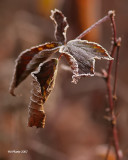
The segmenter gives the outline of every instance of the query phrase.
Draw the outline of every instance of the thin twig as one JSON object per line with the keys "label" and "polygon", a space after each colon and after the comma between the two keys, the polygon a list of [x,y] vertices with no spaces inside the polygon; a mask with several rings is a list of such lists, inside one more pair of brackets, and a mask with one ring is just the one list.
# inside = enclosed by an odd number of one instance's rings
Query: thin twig
{"label": "thin twig", "polygon": [[[112,121],[111,122],[113,137],[114,142],[114,146],[116,154],[117,160],[121,160],[122,158],[121,151],[119,147],[119,143],[117,131],[116,122],[116,117],[114,111],[113,95],[112,94],[111,80],[111,76],[113,61],[110,61],[108,67],[108,72],[107,83],[108,97],[110,110],[111,116]],[[112,57],[114,57],[116,48],[117,48],[117,44],[116,31],[116,27],[114,18],[115,14],[113,13],[110,17],[112,25],[113,33],[112,31],[113,35],[113,41],[112,45],[113,43],[111,54]],[[116,76],[118,75],[116,74],[115,74]],[[117,79],[117,78],[118,77],[114,78]],[[115,87],[117,86],[115,85],[114,85]],[[115,89],[116,91],[116,88]]]}
{"label": "thin twig", "polygon": [[117,49],[116,58],[115,71],[114,80],[113,93],[113,98],[115,102],[117,98],[116,93],[117,79],[118,66],[119,62],[119,53],[121,41],[121,40],[120,36],[117,41]]}
{"label": "thin twig", "polygon": [[86,30],[83,32],[77,37],[75,38],[77,39],[81,39],[82,38],[87,34],[93,29],[96,27],[98,27],[96,26],[104,22],[105,22],[110,19],[110,17],[113,13],[113,11],[109,11],[108,14],[109,15],[107,15],[101,19],[91,26]]}
{"label": "thin twig", "polygon": [[95,72],[95,76],[102,78],[106,78],[103,74],[99,72]]}
{"label": "thin twig", "polygon": [[[107,76],[106,80],[107,86],[108,95],[109,105],[111,117],[112,132],[113,134],[114,146],[116,154],[117,160],[121,160],[122,158],[121,150],[120,150],[119,146],[119,142],[117,133],[116,122],[116,117],[114,111],[115,105],[113,101],[113,97],[111,83],[111,75],[113,63],[113,61],[110,61],[108,67],[107,72]],[[118,48],[118,51],[117,51],[119,54],[119,50],[117,41],[116,26],[114,18],[115,16],[115,12],[113,11],[109,11],[107,16],[104,17],[98,21],[82,33],[75,39],[80,39],[82,38],[93,29],[98,25],[104,22],[105,22],[110,19],[111,20],[112,30],[112,37],[113,37],[111,53],[111,57],[114,57],[116,48]],[[116,95],[116,89],[117,73],[117,67],[118,65],[116,65],[116,69],[114,85],[114,92]],[[103,77],[102,75],[98,73],[99,74],[95,74],[98,76]],[[109,149],[107,154],[109,155]],[[118,62],[116,63],[118,64]]]}

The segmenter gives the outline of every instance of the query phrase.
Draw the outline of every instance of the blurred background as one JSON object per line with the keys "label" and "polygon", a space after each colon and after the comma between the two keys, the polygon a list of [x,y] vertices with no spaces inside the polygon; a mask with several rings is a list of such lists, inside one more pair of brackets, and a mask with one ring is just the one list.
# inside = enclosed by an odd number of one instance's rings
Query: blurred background
{"label": "blurred background", "polygon": [[[72,74],[68,71],[63,70],[62,64],[68,65],[67,64],[64,59],[61,61],[54,90],[45,105],[46,117],[46,125],[44,129],[31,128],[27,126],[28,112],[28,108],[31,86],[31,78],[30,76],[16,89],[17,97],[12,97],[8,91],[13,72],[16,59],[20,52],[35,45],[50,41],[54,41],[54,25],[49,17],[51,13],[50,10],[56,8],[62,11],[67,18],[70,27],[69,28],[67,34],[68,40],[73,39],[95,22],[107,14],[108,10],[115,10],[116,12],[117,35],[122,37],[122,41],[120,53],[117,93],[118,99],[117,104],[118,126],[120,146],[124,154],[124,160],[128,160],[128,73],[128,55],[127,51],[128,47],[128,0],[114,0],[110,1],[94,0],[17,0],[0,0],[0,82],[0,160],[36,160],[104,160],[107,150],[108,143],[111,143],[111,130],[109,122],[103,117],[108,114],[105,111],[108,106],[106,92],[106,85],[103,79],[96,77],[88,77],[80,80],[77,85],[71,84],[71,78]],[[111,43],[111,32],[110,21],[108,21],[96,28],[86,35],[85,39],[99,43],[109,51]],[[99,71],[107,65],[106,61],[96,61],[96,70]],[[8,153],[9,150],[27,150],[27,154],[18,154]],[[109,160],[114,160],[115,156],[112,148],[111,150]]]}

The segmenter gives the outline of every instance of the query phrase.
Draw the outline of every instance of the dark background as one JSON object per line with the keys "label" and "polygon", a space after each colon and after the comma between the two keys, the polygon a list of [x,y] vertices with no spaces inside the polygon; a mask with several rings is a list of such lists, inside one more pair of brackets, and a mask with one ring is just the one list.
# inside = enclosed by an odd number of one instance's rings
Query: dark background
{"label": "dark background", "polygon": [[[118,117],[117,124],[120,143],[120,146],[124,154],[124,159],[128,160],[128,55],[127,51],[128,41],[128,0],[113,0],[109,1],[95,0],[20,0],[0,0],[0,82],[0,160],[23,160],[87,160],[104,160],[107,150],[107,145],[111,140],[111,128],[109,122],[103,118],[108,114],[104,111],[108,106],[106,92],[106,85],[103,79],[96,77],[88,77],[80,80],[77,85],[71,84],[71,73],[62,69],[62,64],[67,64],[63,58],[61,65],[60,63],[56,84],[54,90],[45,105],[45,110],[47,115],[45,128],[41,129],[31,128],[27,126],[28,108],[31,86],[31,75],[16,89],[17,97],[12,97],[8,91],[14,68],[14,61],[21,51],[34,45],[50,41],[54,41],[54,25],[50,18],[50,10],[56,8],[61,10],[67,18],[70,27],[67,34],[68,40],[73,39],[99,19],[106,15],[109,10],[115,10],[116,12],[117,35],[122,37],[119,65],[117,88],[117,94],[118,98],[116,110]],[[99,26],[87,35],[85,39],[99,43],[109,51],[110,51],[111,41],[111,33],[110,20]],[[96,70],[99,71],[107,65],[106,61],[96,61]],[[20,154],[8,153],[9,150],[28,150],[27,154]],[[112,147],[109,160],[114,160],[114,153]]]}

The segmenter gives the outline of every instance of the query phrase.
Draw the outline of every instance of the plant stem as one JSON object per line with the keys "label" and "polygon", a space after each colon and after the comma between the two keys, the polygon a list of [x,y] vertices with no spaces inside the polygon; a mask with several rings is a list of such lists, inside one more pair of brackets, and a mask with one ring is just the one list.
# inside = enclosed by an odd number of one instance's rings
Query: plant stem
{"label": "plant stem", "polygon": [[[117,131],[116,120],[116,118],[114,110],[115,106],[113,100],[112,90],[111,83],[111,76],[113,61],[110,61],[108,66],[108,70],[107,73],[108,71],[107,83],[108,97],[110,110],[111,118],[111,123],[113,136],[114,146],[116,154],[117,160],[121,160],[122,158],[121,151],[119,147],[119,143]],[[116,35],[116,27],[114,18],[114,14],[110,16],[111,21],[112,25],[111,23],[113,31],[112,34],[113,32],[113,44],[111,53],[111,57],[114,57],[115,53],[115,51],[118,45]],[[114,92],[116,91],[116,87],[117,75],[117,64],[116,66],[116,71],[114,85]]]}
{"label": "plant stem", "polygon": [[[102,23],[107,21],[107,20],[111,19],[112,31],[112,37],[113,37],[111,53],[111,57],[114,57],[116,48],[117,50],[117,56],[116,65],[114,81],[114,88],[112,92],[111,81],[111,76],[113,61],[110,61],[108,67],[107,72],[107,76],[106,80],[108,96],[109,105],[111,117],[111,122],[113,138],[115,151],[117,159],[117,160],[121,160],[122,158],[122,156],[121,151],[119,147],[119,143],[117,131],[116,120],[115,112],[114,111],[115,105],[113,97],[113,94],[115,97],[116,93],[117,76],[118,65],[119,57],[119,51],[121,39],[119,39],[117,40],[116,28],[115,19],[114,21],[115,12],[113,11],[109,11],[107,15],[98,21],[82,33],[77,37],[76,38],[76,39],[80,39],[82,38],[98,25]],[[98,72],[97,76],[103,77]],[[109,148],[108,151],[107,156],[108,158],[109,152]]]}
{"label": "plant stem", "polygon": [[113,93],[113,98],[115,102],[117,98],[116,93],[117,79],[117,75],[119,60],[119,53],[121,41],[121,40],[120,36],[117,41],[117,47],[116,60],[115,72],[114,79]]}
{"label": "plant stem", "polygon": [[113,13],[113,11],[109,11],[108,14],[109,15],[107,15],[101,19],[91,26],[86,30],[83,32],[77,37],[75,38],[77,39],[81,39],[82,38],[87,34],[93,29],[96,27],[98,27],[96,26],[104,22],[105,22],[110,19],[110,17]]}

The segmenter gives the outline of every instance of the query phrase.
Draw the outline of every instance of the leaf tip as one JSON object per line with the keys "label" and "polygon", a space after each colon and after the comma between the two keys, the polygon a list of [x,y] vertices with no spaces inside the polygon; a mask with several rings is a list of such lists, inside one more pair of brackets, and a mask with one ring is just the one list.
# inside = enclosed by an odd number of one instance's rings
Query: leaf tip
{"label": "leaf tip", "polygon": [[14,87],[12,86],[9,88],[9,92],[12,96],[16,96],[16,94],[14,92]]}
{"label": "leaf tip", "polygon": [[71,84],[72,83],[77,84],[79,79],[81,78],[77,77],[77,75],[73,75],[72,78]]}
{"label": "leaf tip", "polygon": [[61,13],[61,11],[59,11],[59,10],[55,8],[54,10],[51,10],[51,14],[50,17],[53,21],[54,19],[54,14],[57,12]]}
{"label": "leaf tip", "polygon": [[104,57],[104,59],[112,61],[110,60],[114,60],[113,56],[112,58],[111,56],[108,52],[108,51],[105,50],[107,57]]}
{"label": "leaf tip", "polygon": [[114,60],[114,58],[110,56],[109,55],[109,60]]}

